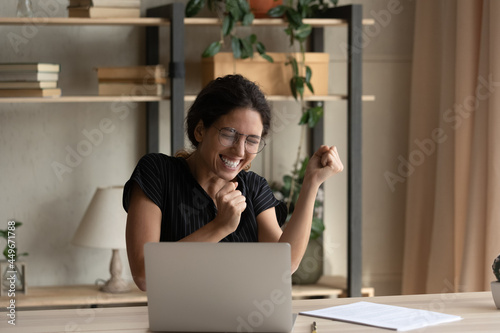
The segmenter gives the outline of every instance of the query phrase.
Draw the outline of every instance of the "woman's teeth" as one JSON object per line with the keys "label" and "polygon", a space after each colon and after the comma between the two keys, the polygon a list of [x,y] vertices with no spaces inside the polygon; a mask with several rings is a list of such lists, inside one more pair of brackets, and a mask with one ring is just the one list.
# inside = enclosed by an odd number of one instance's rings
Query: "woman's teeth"
{"label": "woman's teeth", "polygon": [[233,161],[229,160],[222,156],[221,155],[221,159],[225,164],[225,165],[231,168],[236,168],[240,163],[240,161]]}

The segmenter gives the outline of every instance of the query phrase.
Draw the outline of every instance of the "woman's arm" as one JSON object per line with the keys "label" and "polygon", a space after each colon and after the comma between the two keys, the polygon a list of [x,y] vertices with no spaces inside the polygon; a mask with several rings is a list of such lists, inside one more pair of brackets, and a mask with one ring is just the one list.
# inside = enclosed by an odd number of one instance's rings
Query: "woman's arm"
{"label": "woman's arm", "polygon": [[[135,181],[132,186],[130,201],[128,212],[126,232],[127,254],[132,275],[135,283],[142,291],[146,290],[144,256],[144,244],[148,242],[160,242],[162,214],[160,208],[150,199],[145,194]],[[217,193],[216,198],[218,213],[215,219],[193,233],[179,241],[187,241],[218,242],[231,233],[234,232],[239,224],[241,214],[246,207],[245,199],[241,194],[241,192],[236,190],[236,184],[230,182]]]}
{"label": "woman's arm", "polygon": [[266,210],[257,216],[257,221],[259,229],[259,242],[285,242],[291,244],[291,273],[295,272],[301,261],[307,247],[311,229],[314,205],[317,189],[311,188],[305,184],[303,184],[292,216],[283,231],[281,229],[278,224],[274,207]]}
{"label": "woman's arm", "polygon": [[145,292],[146,288],[144,258],[144,244],[148,242],[159,242],[161,233],[161,222],[162,214],[160,209],[152,200],[148,198],[135,181],[132,187],[127,219],[126,234],[127,251],[130,268],[134,281],[139,288]]}
{"label": "woman's arm", "polygon": [[333,175],[343,170],[343,166],[335,147],[321,146],[311,158],[308,164],[299,196],[295,205],[294,212],[282,233],[277,223],[274,209],[269,209],[261,213],[257,218],[259,229],[259,241],[273,241],[286,242],[291,245],[292,273],[297,269],[308,245],[312,223],[315,199],[320,185],[327,179]]}

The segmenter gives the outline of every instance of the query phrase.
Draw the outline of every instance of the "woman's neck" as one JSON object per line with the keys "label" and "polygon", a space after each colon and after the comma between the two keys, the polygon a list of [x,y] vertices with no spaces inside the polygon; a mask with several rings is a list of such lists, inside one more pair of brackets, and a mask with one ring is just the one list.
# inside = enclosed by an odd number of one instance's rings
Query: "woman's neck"
{"label": "woman's neck", "polygon": [[215,199],[215,195],[227,182],[214,174],[207,170],[208,169],[199,158],[198,154],[194,151],[186,160],[191,173],[196,180],[199,184],[207,193],[212,199]]}

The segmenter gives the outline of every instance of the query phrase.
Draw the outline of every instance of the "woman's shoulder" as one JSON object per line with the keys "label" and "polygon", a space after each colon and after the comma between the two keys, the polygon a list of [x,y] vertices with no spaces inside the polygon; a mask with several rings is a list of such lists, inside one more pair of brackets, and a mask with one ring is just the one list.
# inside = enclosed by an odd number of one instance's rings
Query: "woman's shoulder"
{"label": "woman's shoulder", "polygon": [[149,153],[140,158],[139,164],[147,164],[154,165],[159,168],[173,166],[184,166],[185,160],[181,157],[175,157],[171,156],[161,153]]}
{"label": "woman's shoulder", "polygon": [[263,177],[256,173],[252,171],[241,171],[238,175],[239,177],[245,184],[249,189],[255,189],[259,188],[263,185],[267,185],[267,180]]}

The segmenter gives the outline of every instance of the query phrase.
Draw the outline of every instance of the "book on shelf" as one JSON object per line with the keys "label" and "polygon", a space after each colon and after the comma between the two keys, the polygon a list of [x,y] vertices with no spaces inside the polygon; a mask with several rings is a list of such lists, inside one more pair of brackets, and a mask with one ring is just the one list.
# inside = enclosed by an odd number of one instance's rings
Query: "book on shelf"
{"label": "book on shelf", "polygon": [[100,78],[99,81],[101,83],[128,83],[147,84],[166,84],[168,80],[164,77],[153,77],[151,78],[145,77],[143,78],[126,78],[122,79],[104,78]]}
{"label": "book on shelf", "polygon": [[0,82],[0,89],[36,89],[53,88],[57,88],[57,81],[6,81],[4,82]]}
{"label": "book on shelf", "polygon": [[140,0],[69,0],[69,7],[126,7],[140,7],[141,3]]}
{"label": "book on shelf", "polygon": [[21,71],[13,72],[0,72],[0,82],[13,81],[57,81],[59,77],[59,73],[55,72],[41,72]]}
{"label": "book on shelf", "polygon": [[46,72],[60,72],[60,64],[44,63],[0,63],[0,71],[3,72],[27,71]]}
{"label": "book on shelf", "polygon": [[61,96],[61,89],[57,88],[53,89],[0,89],[0,97],[50,97],[48,96],[56,97]]}
{"label": "book on shelf", "polygon": [[138,96],[163,96],[163,84],[148,84],[126,83],[121,83],[99,82],[98,87],[98,94],[101,96],[119,96],[123,95]]}
{"label": "book on shelf", "polygon": [[166,77],[166,73],[165,69],[163,65],[154,65],[150,66],[141,66],[119,67],[101,67],[97,68],[97,74],[99,81],[107,80],[108,82],[114,80],[133,80],[140,83],[147,81],[153,81],[157,83],[163,83],[157,81],[163,81]]}
{"label": "book on shelf", "polygon": [[136,18],[140,17],[140,8],[128,7],[68,7],[68,17],[91,18]]}

